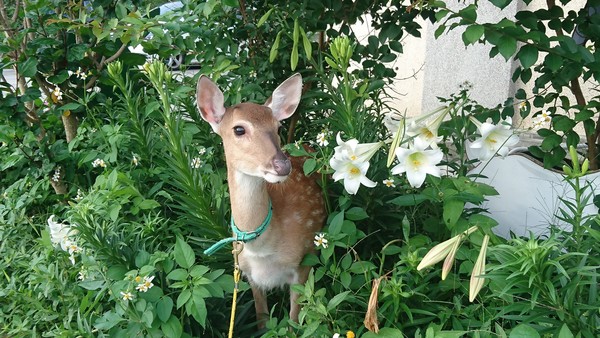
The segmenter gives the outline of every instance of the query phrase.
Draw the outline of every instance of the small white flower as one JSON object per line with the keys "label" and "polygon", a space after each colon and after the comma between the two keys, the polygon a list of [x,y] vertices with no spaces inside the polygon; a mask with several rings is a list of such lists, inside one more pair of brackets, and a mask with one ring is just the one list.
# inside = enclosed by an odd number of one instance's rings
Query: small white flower
{"label": "small white flower", "polygon": [[61,177],[61,170],[60,166],[56,168],[54,173],[51,179],[54,182],[59,182],[59,181]]}
{"label": "small white flower", "polygon": [[443,152],[439,149],[434,149],[426,150],[427,144],[422,140],[418,138],[414,140],[414,144],[409,148],[398,147],[395,152],[399,162],[400,163],[391,169],[392,174],[400,174],[406,172],[408,181],[412,187],[419,188],[423,183],[427,174],[440,177],[440,170],[437,166],[443,158]]}
{"label": "small white flower", "polygon": [[339,333],[335,333],[332,337],[333,338],[340,338],[341,337]]}
{"label": "small white flower", "polygon": [[496,154],[505,157],[508,153],[510,147],[515,145],[518,143],[519,139],[511,129],[512,120],[509,116],[505,121],[495,125],[488,122],[482,123],[473,118],[471,120],[478,127],[481,137],[470,144],[470,148],[473,149],[478,150],[478,158],[482,161],[486,161],[492,158]]}
{"label": "small white flower", "polygon": [[202,155],[206,154],[206,150],[207,151],[205,147],[200,147],[198,151],[199,155]]}
{"label": "small white flower", "polygon": [[132,293],[128,291],[126,292],[121,291],[120,293],[124,301],[133,300],[134,297]]}
{"label": "small white flower", "polygon": [[154,278],[154,276],[149,277],[147,276],[143,278],[143,282],[139,284],[136,286],[136,290],[140,291],[141,292],[146,292],[155,285],[151,282]]}
{"label": "small white flower", "polygon": [[86,271],[83,269],[81,269],[78,274],[78,275],[77,279],[81,281],[84,281],[86,278]]}
{"label": "small white flower", "polygon": [[523,101],[519,103],[519,109],[521,110],[525,110],[527,107],[527,101]]}
{"label": "small white flower", "polygon": [[77,192],[77,194],[75,198],[74,199],[75,201],[79,201],[83,199],[84,195],[83,196],[83,191],[80,189],[78,189]]}
{"label": "small white flower", "polygon": [[320,246],[324,247],[322,248],[327,248],[328,246],[328,241],[325,237],[325,234],[323,233],[317,233],[319,234],[315,235],[314,242],[315,246],[319,247]]}
{"label": "small white flower", "polygon": [[533,118],[533,123],[532,128],[535,129],[545,128],[549,126],[552,119],[549,113],[545,111]]}
{"label": "small white flower", "polygon": [[384,179],[382,183],[388,187],[395,187],[394,180],[393,178],[387,178],[389,179]]}
{"label": "small white flower", "polygon": [[473,88],[473,84],[472,83],[468,81],[464,81],[463,83],[459,85],[459,88],[465,90],[471,90]]}
{"label": "small white flower", "polygon": [[62,99],[63,94],[61,90],[58,86],[55,86],[54,90],[53,90],[52,94],[55,98],[56,101],[61,101]]}
{"label": "small white flower", "polygon": [[202,166],[202,162],[200,158],[197,157],[193,159],[191,163],[191,167],[194,169],[197,169],[201,167]]}
{"label": "small white flower", "polygon": [[137,156],[135,155],[133,155],[132,158],[132,162],[134,166],[138,166],[139,162],[139,160]]}
{"label": "small white flower", "polygon": [[106,167],[106,164],[104,160],[98,158],[92,162],[92,166],[95,168],[98,167]]}
{"label": "small white flower", "polygon": [[322,147],[326,147],[329,143],[327,139],[327,134],[326,132],[322,132],[318,134],[316,140],[317,138],[317,144]]}

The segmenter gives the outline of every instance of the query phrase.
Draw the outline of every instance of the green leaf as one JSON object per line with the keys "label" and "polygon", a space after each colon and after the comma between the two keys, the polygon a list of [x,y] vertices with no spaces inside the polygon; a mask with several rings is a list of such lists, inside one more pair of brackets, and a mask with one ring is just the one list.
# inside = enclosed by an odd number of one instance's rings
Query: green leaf
{"label": "green leaf", "polygon": [[72,102],[70,103],[68,103],[58,108],[59,111],[74,110],[75,110],[81,107],[82,105],[78,103]]}
{"label": "green leaf", "polygon": [[178,297],[177,300],[177,309],[181,308],[184,304],[186,304],[191,297],[192,293],[191,293],[190,289],[184,289]]}
{"label": "green leaf", "polygon": [[515,38],[509,36],[503,35],[505,36],[500,37],[497,47],[500,54],[508,61],[513,54],[515,53],[517,45],[517,42]]}
{"label": "green leaf", "polygon": [[174,252],[174,258],[178,265],[186,269],[188,269],[194,264],[195,260],[195,255],[190,245],[185,242],[181,237],[177,237]]}
{"label": "green leaf", "polygon": [[344,292],[337,294],[328,302],[327,307],[327,311],[330,312],[338,307],[348,296],[350,292],[351,291],[344,291]]}
{"label": "green leaf", "polygon": [[72,62],[74,62],[82,60],[85,58],[85,55],[88,50],[88,46],[84,44],[74,44],[69,47],[67,53],[67,61]]}
{"label": "green leaf", "polygon": [[188,313],[190,313],[199,324],[204,328],[206,327],[207,310],[205,300],[201,297],[199,293],[193,292],[193,303],[190,307]]}
{"label": "green leaf", "polygon": [[500,9],[504,9],[507,5],[511,3],[512,0],[490,0],[490,2]]}
{"label": "green leaf", "polygon": [[317,164],[316,160],[312,158],[309,158],[304,162],[303,167],[303,171],[306,176],[310,175],[315,169]]}
{"label": "green leaf", "polygon": [[235,8],[239,7],[239,1],[237,0],[222,0],[222,3],[227,6]]}
{"label": "green leaf", "polygon": [[552,118],[552,124],[553,126],[556,131],[562,131],[564,132],[572,130],[575,127],[576,123],[575,121],[568,117],[563,115],[557,115]]}
{"label": "green leaf", "polygon": [[345,218],[349,220],[356,221],[365,219],[369,217],[365,210],[363,208],[359,207],[353,207],[351,208],[345,212]]}
{"label": "green leaf", "polygon": [[182,336],[183,329],[181,324],[179,320],[176,316],[173,315],[169,317],[169,318],[166,322],[161,325],[161,328],[166,337],[171,338],[177,338]]}
{"label": "green leaf", "polygon": [[37,72],[38,59],[31,57],[26,60],[18,64],[18,70],[21,76],[26,77],[30,77],[28,78],[34,77]]}
{"label": "green leaf", "polygon": [[540,336],[538,332],[534,329],[528,325],[524,324],[520,324],[515,327],[510,333],[508,338],[539,338]]}
{"label": "green leaf", "polygon": [[532,66],[537,62],[538,56],[538,49],[535,47],[531,45],[524,45],[520,50],[517,55],[518,58],[521,63],[522,67],[526,69]]}
{"label": "green leaf", "polygon": [[344,218],[344,211],[342,211],[338,213],[338,214],[334,216],[329,225],[329,230],[328,230],[331,235],[336,235],[340,233],[343,224]]}
{"label": "green leaf", "polygon": [[187,270],[183,269],[176,269],[172,271],[167,275],[167,277],[168,279],[178,281],[182,281],[186,279],[187,279],[188,275],[189,275]]}
{"label": "green leaf", "polygon": [[112,328],[124,320],[121,316],[111,311],[107,311],[109,312],[104,313],[104,315],[96,320],[94,324],[94,327],[99,330],[108,330]]}
{"label": "green leaf", "polygon": [[560,69],[561,66],[562,68],[563,60],[559,55],[553,54],[548,54],[544,60],[544,65],[549,69],[554,72],[555,72]]}
{"label": "green leaf", "polygon": [[402,337],[404,336],[403,332],[398,329],[386,327],[380,329],[378,333],[376,333],[369,331],[364,333],[361,337],[362,338],[393,338]]}
{"label": "green leaf", "polygon": [[443,209],[443,218],[445,223],[449,228],[453,228],[458,220],[462,214],[464,207],[465,202],[459,200],[451,199],[444,201]]}
{"label": "green leaf", "polygon": [[469,45],[474,43],[478,41],[483,35],[485,30],[483,26],[479,25],[471,25],[466,28],[465,32],[463,32],[462,37],[463,41],[465,45]]}
{"label": "green leaf", "polygon": [[158,318],[164,323],[168,321],[171,316],[171,314],[173,306],[173,300],[168,296],[162,296],[164,297],[160,298],[156,304],[156,310]]}
{"label": "green leaf", "polygon": [[399,206],[415,206],[427,200],[426,196],[422,194],[406,194],[408,195],[403,195],[393,199],[388,202]]}

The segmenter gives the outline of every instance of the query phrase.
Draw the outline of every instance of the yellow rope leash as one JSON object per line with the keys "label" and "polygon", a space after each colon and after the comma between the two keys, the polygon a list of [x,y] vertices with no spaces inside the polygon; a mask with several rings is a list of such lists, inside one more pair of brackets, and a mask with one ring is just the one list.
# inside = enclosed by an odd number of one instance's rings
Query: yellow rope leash
{"label": "yellow rope leash", "polygon": [[230,320],[229,332],[228,337],[233,338],[233,332],[235,317],[237,301],[237,295],[241,273],[238,262],[238,257],[243,249],[243,242],[237,241],[233,243],[234,248],[232,252],[234,259],[234,271],[233,275],[234,279],[234,285],[232,305]]}

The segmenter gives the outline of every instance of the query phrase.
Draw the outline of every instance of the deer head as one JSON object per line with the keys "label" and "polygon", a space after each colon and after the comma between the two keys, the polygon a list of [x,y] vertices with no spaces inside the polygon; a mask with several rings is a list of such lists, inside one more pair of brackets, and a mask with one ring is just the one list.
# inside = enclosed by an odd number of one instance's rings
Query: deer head
{"label": "deer head", "polygon": [[249,103],[242,103],[226,108],[224,104],[224,96],[222,92],[211,80],[204,76],[199,77],[197,88],[197,103],[203,119],[210,123],[214,131],[222,137],[227,163],[228,170],[250,176],[264,178],[267,182],[274,183],[285,181],[291,170],[289,158],[282,152],[278,132],[280,121],[290,117],[295,111],[300,101],[302,86],[302,79],[300,74],[295,74],[278,86],[264,105]]}

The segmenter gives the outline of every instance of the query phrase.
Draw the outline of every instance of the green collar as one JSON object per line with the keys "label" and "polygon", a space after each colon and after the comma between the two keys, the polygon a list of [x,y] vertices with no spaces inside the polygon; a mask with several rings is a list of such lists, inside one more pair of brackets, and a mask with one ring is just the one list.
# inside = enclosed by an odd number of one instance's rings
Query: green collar
{"label": "green collar", "polygon": [[232,215],[231,222],[230,226],[234,236],[227,238],[223,239],[213,245],[204,251],[204,254],[211,255],[220,249],[227,244],[232,242],[239,241],[246,243],[251,241],[255,239],[265,232],[267,228],[270,223],[272,216],[272,204],[269,199],[269,206],[268,213],[265,219],[260,226],[253,231],[245,232],[247,231],[242,231],[236,226]]}

